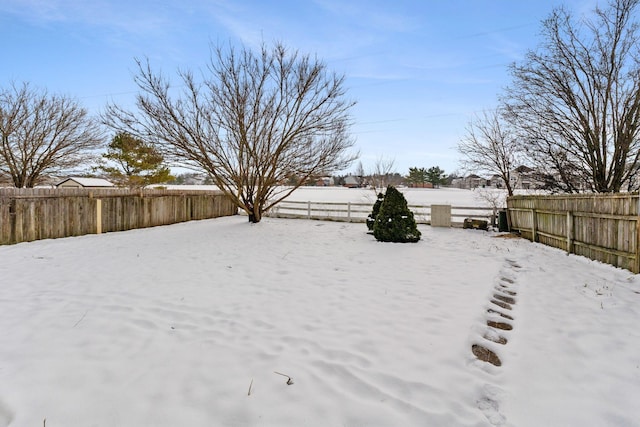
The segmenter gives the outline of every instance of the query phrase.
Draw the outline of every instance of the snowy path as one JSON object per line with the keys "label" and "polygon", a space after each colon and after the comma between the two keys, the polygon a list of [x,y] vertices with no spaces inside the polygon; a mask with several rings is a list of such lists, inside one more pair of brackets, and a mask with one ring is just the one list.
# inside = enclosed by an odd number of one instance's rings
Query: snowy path
{"label": "snowy path", "polygon": [[[495,281],[496,283],[490,293],[488,304],[485,305],[485,321],[477,330],[471,349],[473,354],[481,361],[500,367],[505,359],[509,357],[506,347],[515,331],[516,321],[514,311],[518,298],[518,273],[522,266],[516,261],[506,257]],[[492,426],[504,426],[507,420],[500,410],[501,397],[504,393],[502,389],[492,382],[487,382],[483,387],[483,394],[477,398],[477,406],[484,414]]]}

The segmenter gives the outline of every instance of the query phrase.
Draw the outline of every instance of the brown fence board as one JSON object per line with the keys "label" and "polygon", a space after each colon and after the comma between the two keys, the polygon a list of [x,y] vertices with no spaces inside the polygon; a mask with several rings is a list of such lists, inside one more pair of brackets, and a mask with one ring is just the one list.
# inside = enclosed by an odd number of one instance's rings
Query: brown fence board
{"label": "brown fence board", "polygon": [[638,193],[626,193],[621,194],[530,196],[516,196],[508,198],[507,203],[511,228],[518,231],[527,239],[558,248],[637,273],[640,269],[640,259],[639,198]]}
{"label": "brown fence board", "polygon": [[28,189],[0,188],[0,244],[9,244],[35,240],[92,234],[97,233],[97,201],[101,200],[101,232],[123,231],[132,229],[171,224],[179,222],[233,215],[237,213],[237,209],[228,197],[218,191],[180,190],[165,190],[91,189]]}

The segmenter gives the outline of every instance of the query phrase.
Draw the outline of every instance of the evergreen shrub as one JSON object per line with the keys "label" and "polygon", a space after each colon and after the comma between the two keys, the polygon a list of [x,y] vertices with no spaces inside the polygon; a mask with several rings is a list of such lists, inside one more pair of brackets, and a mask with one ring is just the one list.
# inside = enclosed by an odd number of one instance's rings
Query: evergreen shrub
{"label": "evergreen shrub", "polygon": [[404,195],[393,186],[388,186],[378,213],[375,219],[373,230],[374,237],[379,241],[386,242],[397,242],[401,243],[412,242],[416,242],[420,240],[421,234],[417,227],[413,214],[409,209]]}
{"label": "evergreen shrub", "polygon": [[367,226],[369,231],[373,231],[375,220],[379,212],[381,204],[382,204],[384,198],[384,194],[382,193],[378,193],[376,202],[375,202],[373,206],[372,211],[367,218],[366,221]]}

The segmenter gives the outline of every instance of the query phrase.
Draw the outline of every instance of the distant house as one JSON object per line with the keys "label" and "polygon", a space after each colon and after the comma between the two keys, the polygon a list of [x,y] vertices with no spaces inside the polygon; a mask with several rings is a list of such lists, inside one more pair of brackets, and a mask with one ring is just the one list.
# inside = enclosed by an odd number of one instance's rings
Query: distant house
{"label": "distant house", "polygon": [[462,188],[472,189],[480,187],[484,188],[487,184],[487,179],[474,174],[472,174],[462,178]]}
{"label": "distant house", "polygon": [[350,175],[349,175],[345,177],[344,182],[344,186],[350,188],[359,188],[361,185],[360,181],[357,177]]}
{"label": "distant house", "polygon": [[[510,184],[512,189],[542,189],[551,187],[558,178],[551,175],[545,174],[540,172],[535,169],[522,165],[510,171]],[[466,189],[485,188],[492,188],[503,189],[505,186],[502,177],[498,174],[494,174],[487,178],[482,177],[475,174],[472,174],[464,177],[453,179],[451,183],[453,187]]]}
{"label": "distant house", "polygon": [[498,188],[502,188],[504,185],[503,179],[501,175],[495,174],[489,178],[489,186],[491,187]]}
{"label": "distant house", "polygon": [[335,185],[335,182],[333,177],[322,177],[315,180],[315,185],[318,186],[331,186]]}
{"label": "distant house", "polygon": [[548,187],[548,184],[554,180],[553,176],[546,175],[526,166],[520,166],[511,171],[512,187],[522,189],[536,189]]}
{"label": "distant house", "polygon": [[113,188],[114,184],[105,179],[97,178],[70,177],[69,177],[57,183],[56,186],[58,188]]}

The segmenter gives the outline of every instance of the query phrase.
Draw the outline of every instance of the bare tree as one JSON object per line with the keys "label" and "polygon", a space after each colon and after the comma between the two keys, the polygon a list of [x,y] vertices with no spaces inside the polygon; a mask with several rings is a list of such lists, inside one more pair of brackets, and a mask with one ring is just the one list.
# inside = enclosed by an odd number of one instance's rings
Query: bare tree
{"label": "bare tree", "polygon": [[468,172],[485,173],[499,176],[505,187],[509,196],[513,195],[513,188],[511,180],[511,171],[516,167],[520,159],[519,143],[511,127],[503,121],[499,109],[486,111],[481,115],[470,121],[466,129],[466,134],[458,144],[457,149],[461,156],[461,167]]}
{"label": "bare tree", "polygon": [[381,156],[377,158],[371,173],[372,183],[376,189],[385,189],[390,183],[390,179],[395,171],[395,158],[386,158]]}
{"label": "bare tree", "polygon": [[617,192],[626,186],[631,189],[636,183],[632,182],[640,167],[640,54],[637,22],[633,21],[633,14],[640,0],[611,0],[607,9],[596,8],[592,18],[577,20],[564,8],[556,8],[542,25],[543,43],[537,51],[529,52],[523,62],[512,66],[513,83],[506,91],[505,102],[508,112],[508,119],[519,129],[529,157],[538,170],[557,177],[563,191],[576,192],[584,188],[596,192]]}
{"label": "bare tree", "polygon": [[26,82],[20,86],[13,84],[8,88],[0,91],[0,177],[11,180],[15,186],[19,188],[36,186],[50,175],[66,173],[93,158],[92,151],[100,147],[104,140],[97,123],[88,117],[87,111],[76,101],[68,97],[60,95],[49,95],[46,90],[39,90],[31,87]]}
{"label": "bare tree", "polygon": [[[152,70],[148,62],[138,61],[137,83],[141,91],[137,98],[138,114],[109,104],[103,118],[105,123],[118,131],[125,131],[156,143],[167,157],[183,165],[202,169],[212,176],[217,186],[248,214],[250,222],[259,222],[266,211],[281,201],[310,177],[346,168],[357,156],[347,153],[354,143],[348,132],[351,119],[349,112],[354,103],[345,98],[344,77],[328,72],[322,62],[277,44],[269,50],[264,44],[257,54],[245,47],[238,50],[232,47],[212,47],[209,66],[198,83],[191,71],[178,72],[183,89],[181,93],[173,92],[167,79]],[[292,187],[282,187],[286,182],[293,182]]]}
{"label": "bare tree", "polygon": [[355,178],[359,187],[363,187],[365,185],[366,177],[366,173],[363,166],[362,161],[359,161],[356,167],[355,174]]}
{"label": "bare tree", "polygon": [[494,212],[492,223],[495,225],[495,214],[498,209],[506,208],[506,200],[508,195],[504,190],[500,190],[483,188],[480,187],[473,190],[476,196],[476,199],[480,200],[486,203],[489,207],[493,208]]}

